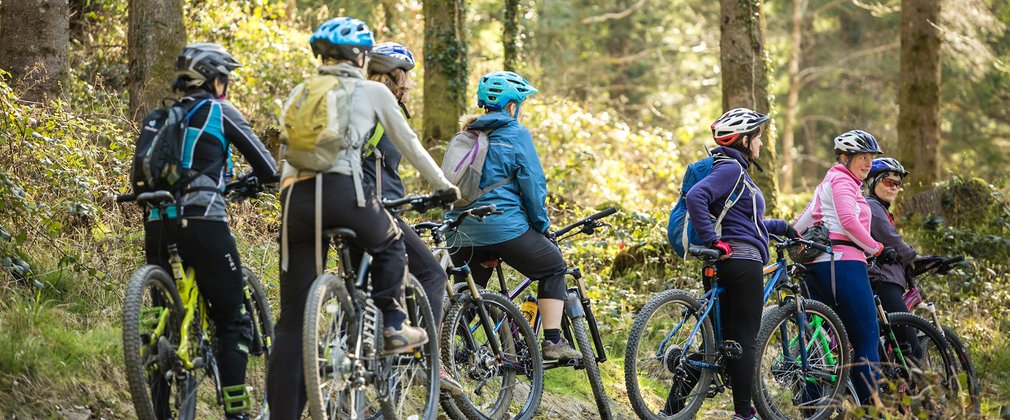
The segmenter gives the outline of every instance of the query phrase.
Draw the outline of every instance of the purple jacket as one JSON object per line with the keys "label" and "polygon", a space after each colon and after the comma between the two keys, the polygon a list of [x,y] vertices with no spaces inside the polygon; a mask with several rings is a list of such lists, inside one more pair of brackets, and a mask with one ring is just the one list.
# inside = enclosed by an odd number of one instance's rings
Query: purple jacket
{"label": "purple jacket", "polygon": [[887,246],[893,247],[897,252],[897,262],[872,265],[868,267],[868,276],[871,281],[882,281],[896,284],[907,290],[908,286],[905,269],[912,263],[917,254],[916,250],[904,241],[902,236],[895,227],[889,208],[889,204],[884,202],[875,196],[867,195],[866,199],[870,206],[872,212],[871,231],[872,238]]}
{"label": "purple jacket", "polygon": [[[739,150],[726,147],[717,147],[711,151],[733,158],[740,165],[728,160],[717,160],[710,174],[692,187],[686,197],[686,205],[693,224],[703,242],[710,243],[720,240],[726,241],[736,240],[750,244],[760,250],[764,263],[769,261],[768,242],[768,234],[786,235],[789,224],[782,220],[764,220],[765,203],[761,191],[751,179],[746,170],[749,166],[749,162]],[[716,234],[714,220],[722,211],[727,199],[733,191],[735,185],[737,191],[743,191],[741,196],[727,213],[721,224],[721,237]],[[743,178],[740,185],[735,184],[743,168]]]}

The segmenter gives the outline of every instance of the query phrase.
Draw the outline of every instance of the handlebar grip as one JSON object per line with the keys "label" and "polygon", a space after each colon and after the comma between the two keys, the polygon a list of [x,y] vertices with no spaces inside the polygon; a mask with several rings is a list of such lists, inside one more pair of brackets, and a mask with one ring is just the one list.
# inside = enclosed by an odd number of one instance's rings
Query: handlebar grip
{"label": "handlebar grip", "polygon": [[593,215],[588,217],[588,219],[597,220],[607,217],[616,213],[619,210],[615,207],[610,207],[603,210]]}
{"label": "handlebar grip", "polygon": [[492,204],[492,205],[483,206],[472,209],[469,211],[470,215],[477,217],[482,217],[493,214],[497,211],[496,205]]}
{"label": "handlebar grip", "polygon": [[115,201],[118,203],[131,202],[136,200],[136,195],[132,193],[127,193],[125,194],[120,194],[115,196]]}
{"label": "handlebar grip", "polygon": [[961,262],[965,260],[965,256],[954,256],[956,257],[952,257],[944,259],[943,262],[944,265],[952,265]]}
{"label": "handlebar grip", "polygon": [[830,247],[825,245],[810,241],[805,241],[804,244],[820,251],[825,253],[829,253]]}

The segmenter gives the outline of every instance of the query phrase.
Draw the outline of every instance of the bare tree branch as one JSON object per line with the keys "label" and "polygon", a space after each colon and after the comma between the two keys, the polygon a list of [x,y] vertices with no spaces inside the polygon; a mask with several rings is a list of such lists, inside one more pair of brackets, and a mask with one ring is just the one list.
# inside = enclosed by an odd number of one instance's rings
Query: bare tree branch
{"label": "bare tree branch", "polygon": [[827,71],[834,70],[840,70],[844,69],[844,65],[852,61],[870,56],[884,53],[889,51],[898,49],[900,46],[900,41],[896,41],[891,43],[862,50],[853,53],[840,59],[832,65],[808,67],[799,72],[799,77],[801,86],[813,81]]}
{"label": "bare tree branch", "polygon": [[586,24],[601,23],[610,20],[617,20],[625,18],[629,16],[637,10],[643,7],[648,0],[640,0],[630,7],[620,12],[608,12],[601,15],[588,17],[582,19],[581,23]]}

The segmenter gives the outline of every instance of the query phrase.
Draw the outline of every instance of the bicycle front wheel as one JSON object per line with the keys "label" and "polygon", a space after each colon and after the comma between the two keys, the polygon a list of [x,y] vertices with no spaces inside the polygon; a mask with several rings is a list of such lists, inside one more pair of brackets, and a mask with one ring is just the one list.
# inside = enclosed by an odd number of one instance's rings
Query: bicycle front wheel
{"label": "bicycle front wheel", "polygon": [[946,326],[942,326],[943,333],[951,348],[958,363],[957,375],[960,392],[958,398],[964,410],[964,415],[976,415],[980,414],[980,388],[979,381],[967,348],[955,331]]}
{"label": "bicycle front wheel", "polygon": [[[492,292],[482,292],[479,300],[469,297],[461,299],[454,303],[444,319],[441,349],[442,360],[449,374],[454,376],[465,390],[462,394],[454,397],[457,408],[470,419],[531,419],[539,405],[543,389],[543,367],[541,353],[533,330],[518,308],[503,295]],[[499,344],[497,354],[491,342],[493,336]],[[482,318],[481,312],[488,318]]]}
{"label": "bicycle front wheel", "polygon": [[[587,326],[587,320],[585,316],[573,317],[570,324],[577,346],[582,355],[581,366],[585,369],[588,380],[593,391],[599,414],[602,420],[607,420],[613,418],[610,408],[610,402],[605,389],[597,361],[595,349],[592,345]],[[569,300],[575,299],[580,304],[579,297],[577,292],[569,291]]]}
{"label": "bicycle front wheel", "polygon": [[[882,329],[880,352],[882,380],[882,394],[884,398],[891,397],[902,410],[915,416],[925,415],[931,418],[948,418],[954,416],[958,410],[946,405],[950,401],[957,401],[959,386],[956,373],[957,363],[947,341],[939,330],[922,317],[909,313],[889,313],[888,318],[893,334],[886,334]],[[904,342],[896,332],[909,331],[916,342]]]}
{"label": "bicycle front wheel", "polygon": [[625,376],[628,393],[632,406],[640,418],[654,420],[671,418],[678,419],[692,419],[700,408],[706,397],[713,379],[714,369],[700,368],[697,364],[715,365],[716,355],[714,331],[708,318],[701,319],[701,304],[694,298],[681,290],[667,290],[654,296],[636,317],[629,335],[625,356]]}
{"label": "bicycle front wheel", "polygon": [[763,419],[827,419],[840,407],[843,394],[847,385],[851,356],[847,334],[838,315],[826,305],[818,301],[803,299],[800,304],[803,309],[802,317],[795,301],[791,300],[765,315],[758,334],[755,351],[758,357],[754,379],[753,396],[759,417]]}
{"label": "bicycle front wheel", "polygon": [[176,353],[180,340],[180,327],[183,315],[183,307],[172,277],[162,267],[147,265],[135,271],[130,278],[125,295],[123,310],[123,345],[127,379],[133,404],[138,418],[142,420],[192,417],[194,413],[179,412],[192,384],[189,380],[176,380],[168,374],[178,367]]}
{"label": "bicycle front wheel", "polygon": [[437,413],[439,391],[438,373],[439,375],[438,329],[435,324],[429,301],[419,280],[412,275],[404,293],[403,308],[407,313],[407,320],[413,325],[424,329],[429,337],[428,342],[410,352],[387,355],[382,362],[387,368],[383,372],[389,372],[388,377],[380,378],[387,390],[381,393],[379,400],[383,418],[387,420],[408,419],[434,419]]}

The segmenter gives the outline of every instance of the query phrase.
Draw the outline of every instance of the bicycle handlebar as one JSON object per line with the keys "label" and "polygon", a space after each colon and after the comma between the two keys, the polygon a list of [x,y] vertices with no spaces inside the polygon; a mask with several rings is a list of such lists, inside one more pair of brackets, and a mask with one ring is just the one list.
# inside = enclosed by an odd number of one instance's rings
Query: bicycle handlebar
{"label": "bicycle handlebar", "polygon": [[[262,186],[273,184],[279,182],[279,175],[274,174],[263,180],[259,179],[254,173],[251,172],[239,175],[236,179],[225,184],[223,195],[230,196],[247,197],[258,193],[262,191]],[[171,192],[167,190],[159,190],[155,191],[147,192],[138,195],[134,193],[119,194],[114,197],[117,203],[133,202],[144,203],[156,202],[168,204],[174,203],[175,199]]]}
{"label": "bicycle handlebar", "polygon": [[832,248],[828,245],[825,245],[801,238],[784,238],[780,236],[772,234],[769,234],[769,238],[777,241],[776,248],[787,248],[800,245],[808,246],[824,253],[830,253]]}
{"label": "bicycle handlebar", "polygon": [[[425,213],[432,208],[437,207],[449,207],[455,201],[455,197],[450,197],[437,193],[432,195],[422,196],[408,196],[400,199],[392,200],[383,200],[382,205],[388,210],[397,213],[408,211],[416,211],[419,213]],[[400,209],[405,206],[409,206],[409,209]]]}
{"label": "bicycle handlebar", "polygon": [[[595,224],[598,220],[614,214],[619,210],[615,207],[609,207],[597,213],[587,217],[579,221],[564,227],[562,229],[558,230],[552,234],[556,237],[560,237],[573,230],[580,227],[592,225],[592,230],[600,225]],[[591,233],[590,231],[585,233]]]}

